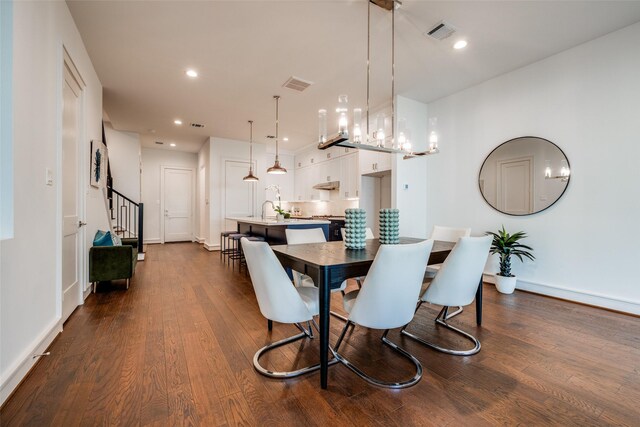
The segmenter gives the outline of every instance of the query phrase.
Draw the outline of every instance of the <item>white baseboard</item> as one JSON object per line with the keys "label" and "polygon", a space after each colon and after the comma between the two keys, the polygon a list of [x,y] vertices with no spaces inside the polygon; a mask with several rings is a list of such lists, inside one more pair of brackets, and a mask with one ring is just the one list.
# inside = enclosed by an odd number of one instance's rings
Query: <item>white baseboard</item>
{"label": "white baseboard", "polygon": [[196,236],[194,238],[197,243],[203,243],[205,242],[205,238]]}
{"label": "white baseboard", "polygon": [[[613,310],[638,315],[640,315],[640,302],[627,299],[613,297],[597,293],[584,291],[561,286],[538,283],[517,279],[516,289],[522,290],[534,293],[558,298]],[[484,273],[483,280],[488,283],[495,283],[495,279],[493,274]]]}
{"label": "white baseboard", "polygon": [[161,239],[159,238],[155,238],[151,239],[145,239],[143,243],[144,244],[159,244],[161,243]]}
{"label": "white baseboard", "polygon": [[218,244],[209,244],[209,243],[205,241],[203,245],[205,249],[206,249],[210,251],[215,251],[220,250],[220,245]]}
{"label": "white baseboard", "polygon": [[3,372],[0,378],[0,405],[4,403],[14,390],[28,373],[38,360],[33,358],[33,354],[42,354],[51,343],[62,330],[62,325],[57,318],[46,328],[42,334],[33,341],[32,345],[27,348],[16,361]]}

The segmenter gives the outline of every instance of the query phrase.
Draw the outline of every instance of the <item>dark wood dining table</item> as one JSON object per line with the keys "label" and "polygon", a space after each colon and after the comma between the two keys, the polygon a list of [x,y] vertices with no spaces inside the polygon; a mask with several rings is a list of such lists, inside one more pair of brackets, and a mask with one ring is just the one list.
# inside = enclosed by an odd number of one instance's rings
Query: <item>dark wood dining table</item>
{"label": "dark wood dining table", "polygon": [[[327,389],[329,339],[331,289],[339,288],[343,281],[347,279],[366,275],[371,266],[380,246],[379,238],[366,241],[366,248],[355,250],[345,248],[344,242],[340,241],[292,245],[280,245],[272,246],[273,251],[283,266],[310,276],[319,288],[319,318],[320,340],[321,388]],[[434,264],[443,262],[456,244],[451,242],[435,241],[427,264]],[[480,280],[476,296],[476,316],[477,324],[481,326],[482,316],[482,276]],[[399,244],[408,244],[421,242],[425,239],[402,237]]]}

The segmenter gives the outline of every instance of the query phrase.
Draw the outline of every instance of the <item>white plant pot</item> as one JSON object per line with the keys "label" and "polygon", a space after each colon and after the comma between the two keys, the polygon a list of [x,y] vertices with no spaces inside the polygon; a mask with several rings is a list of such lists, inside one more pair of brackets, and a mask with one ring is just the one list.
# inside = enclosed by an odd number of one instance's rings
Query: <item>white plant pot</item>
{"label": "white plant pot", "polygon": [[495,274],[495,281],[496,289],[500,292],[506,294],[511,294],[514,292],[516,285],[516,277],[506,277]]}
{"label": "white plant pot", "polygon": [[280,222],[284,221],[284,215],[282,214],[278,214],[276,215],[276,219],[279,223]]}

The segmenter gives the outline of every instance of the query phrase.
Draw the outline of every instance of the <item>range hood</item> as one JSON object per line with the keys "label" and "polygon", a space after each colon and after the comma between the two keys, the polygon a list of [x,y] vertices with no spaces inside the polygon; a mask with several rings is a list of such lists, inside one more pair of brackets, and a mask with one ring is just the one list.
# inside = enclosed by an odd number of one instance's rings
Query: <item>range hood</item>
{"label": "range hood", "polygon": [[322,190],[338,190],[340,187],[340,182],[338,181],[332,181],[328,182],[325,182],[317,184],[313,186],[313,189]]}

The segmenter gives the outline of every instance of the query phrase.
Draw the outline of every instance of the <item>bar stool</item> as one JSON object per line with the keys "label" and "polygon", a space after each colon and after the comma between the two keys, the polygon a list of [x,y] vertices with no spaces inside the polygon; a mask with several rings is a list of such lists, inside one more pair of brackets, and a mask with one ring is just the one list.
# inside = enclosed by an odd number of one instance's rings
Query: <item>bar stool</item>
{"label": "bar stool", "polygon": [[229,242],[228,237],[232,234],[238,233],[238,231],[236,230],[231,230],[229,231],[224,231],[220,233],[220,257],[222,260],[223,256],[228,256],[229,250],[228,246]]}
{"label": "bar stool", "polygon": [[239,233],[233,233],[226,237],[229,241],[229,247],[226,254],[227,258],[227,262],[231,262],[233,268],[235,265],[235,261],[241,259],[240,244],[240,239],[243,237],[249,237],[249,234]]}

